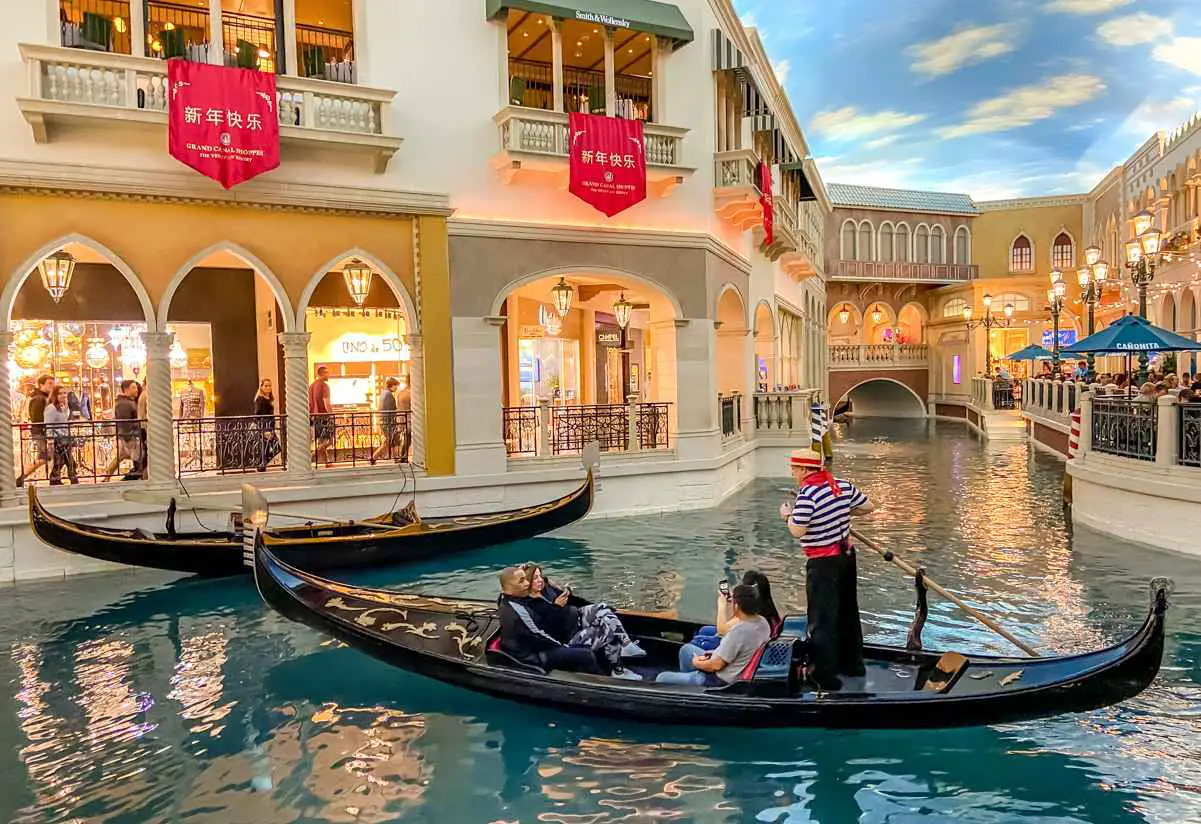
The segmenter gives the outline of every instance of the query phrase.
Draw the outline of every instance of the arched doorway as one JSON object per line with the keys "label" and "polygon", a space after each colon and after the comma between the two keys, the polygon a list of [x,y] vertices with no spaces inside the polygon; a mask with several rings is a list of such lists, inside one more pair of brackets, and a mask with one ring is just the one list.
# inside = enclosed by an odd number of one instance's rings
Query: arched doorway
{"label": "arched doorway", "polygon": [[421,351],[412,301],[400,280],[380,260],[361,250],[353,250],[328,263],[307,285],[297,310],[297,328],[309,334],[307,349],[308,380],[311,394],[328,394],[329,411],[313,420],[310,445],[316,469],[407,462],[423,463],[421,416],[424,408]]}
{"label": "arched doorway", "polygon": [[676,420],[676,321],[681,315],[678,302],[657,286],[630,274],[586,270],[558,272],[518,282],[499,297],[499,315],[504,318],[501,334],[501,397],[504,439],[509,456],[575,453],[593,439],[606,451],[667,448]]}
{"label": "arched doorway", "polygon": [[926,313],[924,308],[917,303],[911,302],[904,305],[898,314],[895,341],[900,344],[925,344],[926,324]]}
{"label": "arched doorway", "polygon": [[897,327],[897,317],[892,307],[883,301],[878,301],[869,305],[864,313],[863,332],[863,344],[890,344],[894,341]]}
{"label": "arched doorway", "polygon": [[[89,238],[71,236],[43,248],[11,278],[5,290],[6,313],[4,319],[12,339],[12,354],[5,364],[12,405],[14,470],[5,483],[50,484],[95,482],[113,476],[137,479],[145,476],[146,443],[144,425],[138,422],[137,391],[146,382],[145,332],[153,327],[154,315],[147,292],[127,264],[112,252]],[[58,397],[69,423],[58,438],[46,429],[47,407]],[[118,428],[113,422],[117,410],[128,422]],[[125,385],[128,398],[117,403]]]}
{"label": "arched doorway", "polygon": [[[770,305],[765,301],[761,301],[756,307],[754,322],[755,367],[757,392],[767,392],[772,386],[781,382],[783,352],[777,353],[777,341],[774,318]],[[779,348],[783,348],[782,335]]]}
{"label": "arched doorway", "polygon": [[843,302],[836,305],[829,314],[828,323],[828,342],[830,346],[846,346],[857,345],[862,342],[861,337],[862,315],[856,306],[848,302]]}
{"label": "arched doorway", "polygon": [[174,423],[176,470],[179,476],[278,470],[286,467],[281,417],[284,413],[285,375],[278,333],[293,330],[291,306],[278,279],[260,260],[236,244],[219,244],[197,253],[179,269],[165,293],[159,311],[160,327],[173,335],[169,360],[171,413]]}
{"label": "arched doorway", "polygon": [[717,338],[716,342],[717,382],[720,425],[723,438],[730,438],[741,432],[744,409],[749,409],[751,403],[742,396],[748,395],[747,369],[747,310],[741,295],[734,286],[727,284],[719,296],[716,309]]}
{"label": "arched doorway", "polygon": [[1160,326],[1165,329],[1172,331],[1176,331],[1177,327],[1177,308],[1175,295],[1170,292],[1164,295],[1160,313]]}

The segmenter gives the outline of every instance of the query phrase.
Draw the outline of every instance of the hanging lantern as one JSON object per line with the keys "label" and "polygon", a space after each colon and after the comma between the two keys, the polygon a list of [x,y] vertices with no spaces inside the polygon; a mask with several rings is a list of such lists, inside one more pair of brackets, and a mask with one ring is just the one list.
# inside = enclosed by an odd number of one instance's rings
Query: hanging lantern
{"label": "hanging lantern", "polygon": [[39,266],[43,285],[56,305],[69,288],[76,262],[75,258],[63,249],[42,260]]}
{"label": "hanging lantern", "polygon": [[555,308],[561,318],[565,318],[571,309],[574,293],[573,288],[561,277],[558,284],[551,290]]}
{"label": "hanging lantern", "polygon": [[613,308],[614,314],[618,325],[622,330],[626,329],[630,321],[631,316],[634,306],[624,298],[624,290],[620,296],[618,301],[614,303]]}
{"label": "hanging lantern", "polygon": [[107,366],[109,362],[109,354],[102,338],[91,338],[85,353],[85,360],[88,366],[94,369],[101,369]]}
{"label": "hanging lantern", "polygon": [[352,258],[343,269],[343,274],[348,291],[355,304],[360,307],[364,304],[370,291],[373,273],[370,267],[357,258]]}
{"label": "hanging lantern", "polygon": [[178,341],[174,341],[169,352],[169,362],[172,369],[182,369],[186,367],[188,362],[187,354]]}
{"label": "hanging lantern", "polygon": [[850,314],[849,306],[845,305],[840,309],[838,316],[840,323],[844,325],[849,322]]}
{"label": "hanging lantern", "polygon": [[879,325],[881,323],[883,315],[879,306],[878,305],[872,308],[871,317],[873,324]]}

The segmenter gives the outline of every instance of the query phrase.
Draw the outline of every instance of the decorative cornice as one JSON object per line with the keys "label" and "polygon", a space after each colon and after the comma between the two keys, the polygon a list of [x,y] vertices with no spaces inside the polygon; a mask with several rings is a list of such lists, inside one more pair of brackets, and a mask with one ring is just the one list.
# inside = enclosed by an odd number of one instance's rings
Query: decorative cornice
{"label": "decorative cornice", "polygon": [[715,255],[744,274],[750,275],[752,267],[751,262],[708,233],[655,230],[651,229],[631,229],[594,225],[562,225],[526,223],[466,218],[452,218],[447,222],[450,237],[470,237],[538,241],[550,241],[631,246],[702,249]]}
{"label": "decorative cornice", "polygon": [[1084,194],[1072,195],[1020,198],[979,202],[975,203],[981,212],[992,212],[1018,208],[1040,208],[1083,205],[1088,201],[1088,195]]}
{"label": "decorative cornice", "polygon": [[452,213],[448,195],[359,187],[322,185],[286,181],[263,177],[228,191],[190,171],[131,169],[115,167],[0,159],[0,192],[199,205],[212,205],[299,212],[401,216],[420,214],[448,216]]}

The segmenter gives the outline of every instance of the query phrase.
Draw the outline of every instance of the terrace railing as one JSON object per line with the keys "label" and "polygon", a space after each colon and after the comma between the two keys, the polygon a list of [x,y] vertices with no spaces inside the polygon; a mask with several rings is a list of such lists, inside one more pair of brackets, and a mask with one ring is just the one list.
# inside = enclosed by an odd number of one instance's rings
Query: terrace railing
{"label": "terrace railing", "polygon": [[670,445],[670,403],[644,403],[554,406],[547,401],[536,407],[506,407],[503,411],[503,434],[509,457],[548,456],[579,453],[588,443],[597,442],[604,452],[625,452],[668,449]]}
{"label": "terrace railing", "polygon": [[1097,452],[1144,461],[1155,461],[1157,453],[1158,428],[1158,404],[1133,398],[1096,398],[1092,403],[1091,450]]}
{"label": "terrace railing", "polygon": [[281,415],[269,416],[246,416],[175,419],[174,424],[177,473],[179,477],[213,474],[242,474],[252,472],[281,471],[285,469],[286,441],[286,417]]}
{"label": "terrace railing", "polygon": [[341,412],[330,415],[310,415],[311,444],[314,451],[314,466],[318,468],[369,466],[387,462],[406,463],[410,460],[411,440],[411,412],[402,410],[394,412],[369,411],[359,412]]}
{"label": "terrace railing", "polygon": [[53,424],[20,423],[11,425],[16,450],[18,475],[29,485],[58,485],[64,483],[98,483],[111,478],[141,478],[145,465],[144,421],[82,420]]}

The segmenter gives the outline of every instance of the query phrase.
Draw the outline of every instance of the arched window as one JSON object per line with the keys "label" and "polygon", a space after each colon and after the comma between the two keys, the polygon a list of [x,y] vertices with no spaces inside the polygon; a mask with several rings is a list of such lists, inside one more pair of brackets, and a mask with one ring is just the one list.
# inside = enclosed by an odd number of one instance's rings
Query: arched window
{"label": "arched window", "polygon": [[873,225],[868,221],[864,221],[859,224],[858,233],[857,256],[857,260],[868,261],[874,260],[873,251]]}
{"label": "arched window", "polygon": [[1028,297],[1022,294],[1013,292],[1006,292],[992,297],[992,309],[994,313],[1001,313],[1007,303],[1013,305],[1015,312],[1026,312],[1030,311],[1030,301]]}
{"label": "arched window", "polygon": [[930,250],[931,254],[930,258],[930,262],[934,264],[944,264],[946,261],[946,241],[944,229],[940,226],[935,226],[932,230],[931,235]]}
{"label": "arched window", "polygon": [[917,227],[914,238],[914,262],[921,264],[930,262],[929,251],[930,253],[930,232],[926,225],[922,224]]}
{"label": "arched window", "polygon": [[1033,272],[1033,246],[1028,237],[1023,234],[1018,236],[1013,242],[1010,251],[1010,271],[1016,273]]}
{"label": "arched window", "polygon": [[963,311],[968,305],[965,299],[959,298],[953,298],[944,305],[942,314],[944,318],[955,318],[962,317]]}
{"label": "arched window", "polygon": [[1054,239],[1052,254],[1052,267],[1065,273],[1074,268],[1075,264],[1074,244],[1070,236],[1066,232],[1062,232]]}
{"label": "arched window", "polygon": [[842,230],[840,256],[842,260],[853,260],[857,259],[856,252],[856,227],[853,221],[848,220],[844,222]]}
{"label": "arched window", "polygon": [[955,256],[954,263],[961,265],[970,265],[970,232],[966,226],[961,226],[956,230],[955,237]]}
{"label": "arched window", "polygon": [[910,253],[911,239],[911,231],[907,224],[901,223],[896,226],[895,235],[896,260],[899,262],[910,262],[912,258]]}
{"label": "arched window", "polygon": [[891,262],[895,261],[894,234],[893,224],[886,222],[881,226],[878,247],[878,257],[880,261],[887,262]]}

